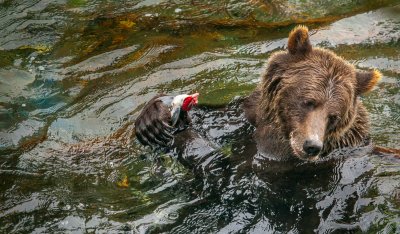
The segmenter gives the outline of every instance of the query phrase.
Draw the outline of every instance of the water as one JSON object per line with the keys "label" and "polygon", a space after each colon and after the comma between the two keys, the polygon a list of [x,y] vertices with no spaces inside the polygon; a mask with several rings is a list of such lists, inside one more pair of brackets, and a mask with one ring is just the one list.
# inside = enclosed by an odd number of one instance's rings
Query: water
{"label": "water", "polygon": [[[314,44],[331,49],[361,69],[379,68],[385,76],[377,88],[362,98],[370,113],[372,126],[371,136],[376,145],[400,148],[400,5],[394,1],[364,1],[360,4],[349,1],[329,1],[325,3],[309,3],[305,1],[221,1],[184,3],[165,1],[140,1],[136,2],[71,0],[65,1],[18,1],[0,0],[0,205],[0,233],[94,232],[245,233],[277,232],[306,233],[313,232],[328,233],[344,231],[394,233],[400,232],[400,159],[391,155],[374,155],[364,148],[335,153],[331,158],[314,164],[297,162],[290,163],[272,162],[258,154],[250,136],[252,128],[243,122],[243,115],[236,109],[237,99],[250,93],[258,82],[263,65],[271,53],[285,47],[287,34],[296,22],[306,23],[311,29],[311,40]],[[199,108],[193,111],[193,127],[219,149],[190,167],[178,162],[174,156],[153,152],[139,145],[134,138],[133,122],[146,101],[159,92],[174,94],[196,91],[201,95]]]}

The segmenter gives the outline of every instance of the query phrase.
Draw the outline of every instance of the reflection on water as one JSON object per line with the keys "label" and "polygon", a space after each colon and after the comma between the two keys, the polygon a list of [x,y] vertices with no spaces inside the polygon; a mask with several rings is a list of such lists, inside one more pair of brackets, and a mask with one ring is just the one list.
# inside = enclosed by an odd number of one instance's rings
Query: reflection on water
{"label": "reflection on water", "polygon": [[[399,50],[400,6],[393,1],[366,1],[362,4],[344,0],[317,4],[303,1],[226,1],[220,4],[193,1],[189,4],[166,1],[111,2],[78,0],[58,1],[0,1],[0,182],[0,230],[7,233],[34,232],[163,232],[178,233],[231,232],[250,233],[273,232],[325,233],[350,231],[400,233],[399,201],[400,195],[400,159],[390,155],[374,155],[366,148],[337,152],[329,158],[314,164],[299,162],[273,162],[258,154],[251,137],[252,127],[247,125],[237,107],[237,97],[247,95],[257,84],[263,65],[270,54],[285,47],[287,34],[293,22],[307,22],[312,30],[312,43],[331,49],[361,69],[379,68],[385,76],[376,89],[362,99],[370,113],[372,125],[371,135],[375,143],[383,146],[400,148]],[[201,92],[200,107],[192,113],[193,127],[200,135],[211,140],[216,150],[191,166],[178,162],[175,154],[154,153],[135,142],[133,123],[144,103],[159,92],[175,94],[194,91]]]}

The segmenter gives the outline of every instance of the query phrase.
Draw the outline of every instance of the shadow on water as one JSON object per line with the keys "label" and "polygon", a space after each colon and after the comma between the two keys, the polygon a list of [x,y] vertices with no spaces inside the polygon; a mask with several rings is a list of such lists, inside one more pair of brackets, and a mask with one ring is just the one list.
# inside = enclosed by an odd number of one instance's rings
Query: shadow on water
{"label": "shadow on water", "polygon": [[[400,197],[400,159],[392,155],[373,155],[368,146],[336,152],[317,163],[271,161],[258,153],[251,136],[253,129],[244,119],[237,105],[239,99],[252,91],[258,82],[266,59],[274,52],[285,48],[287,35],[294,23],[305,23],[311,27],[311,41],[316,45],[331,49],[361,69],[378,68],[384,76],[377,89],[362,98],[370,113],[372,127],[371,136],[376,145],[400,148],[400,101],[399,97],[400,59],[400,8],[395,1],[332,1],[313,3],[305,1],[226,1],[215,4],[193,1],[189,4],[166,1],[137,1],[133,2],[72,0],[64,1],[18,1],[0,0],[0,184],[0,230],[7,233],[42,232],[78,232],[261,233],[265,232],[322,233],[343,232],[400,233],[399,201]],[[200,106],[192,112],[193,129],[204,138],[211,140],[214,151],[204,155],[205,149],[198,149],[200,160],[192,161],[172,153],[166,154],[152,151],[139,145],[135,140],[133,122],[145,103],[159,92],[174,94],[194,91],[201,93]]]}

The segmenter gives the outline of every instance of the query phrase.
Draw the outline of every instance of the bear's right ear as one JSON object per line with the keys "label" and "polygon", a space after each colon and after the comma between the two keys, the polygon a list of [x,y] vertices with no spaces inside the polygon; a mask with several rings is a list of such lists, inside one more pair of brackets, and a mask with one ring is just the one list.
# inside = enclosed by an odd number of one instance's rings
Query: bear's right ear
{"label": "bear's right ear", "polygon": [[302,54],[304,55],[310,52],[311,52],[312,48],[309,38],[308,29],[306,26],[300,25],[298,26],[297,26],[290,32],[288,40],[288,49],[290,53],[291,54],[295,55],[296,54]]}
{"label": "bear's right ear", "polygon": [[378,70],[374,69],[374,70],[366,72],[364,71],[357,71],[356,74],[357,85],[356,88],[356,94],[359,95],[367,92],[371,90],[378,82],[381,79],[382,75]]}

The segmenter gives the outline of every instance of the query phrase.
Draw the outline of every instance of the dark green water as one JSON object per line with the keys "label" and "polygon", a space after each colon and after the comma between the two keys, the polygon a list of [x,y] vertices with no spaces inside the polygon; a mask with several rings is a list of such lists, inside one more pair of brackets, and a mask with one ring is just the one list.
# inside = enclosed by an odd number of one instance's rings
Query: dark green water
{"label": "dark green water", "polygon": [[[400,148],[400,8],[399,1],[205,1],[180,2],[176,1],[90,1],[84,0],[50,1],[44,0],[20,1],[0,0],[0,233],[58,233],[69,232],[122,233],[166,233],[341,233],[345,232],[400,233],[400,159],[393,156],[372,155],[365,148],[340,152],[335,160],[290,165],[280,162],[270,162],[257,152],[249,135],[250,130],[235,107],[235,97],[248,95],[257,84],[265,62],[272,52],[285,48],[287,34],[297,22],[305,23],[311,30],[312,44],[331,49],[361,69],[377,68],[385,75],[377,88],[362,98],[370,113],[372,125],[371,136],[376,145]],[[155,153],[140,146],[135,140],[133,123],[144,103],[159,92],[174,94],[197,91],[201,94],[199,109],[193,111],[193,126],[220,149],[193,170],[186,167],[169,155]]]}

